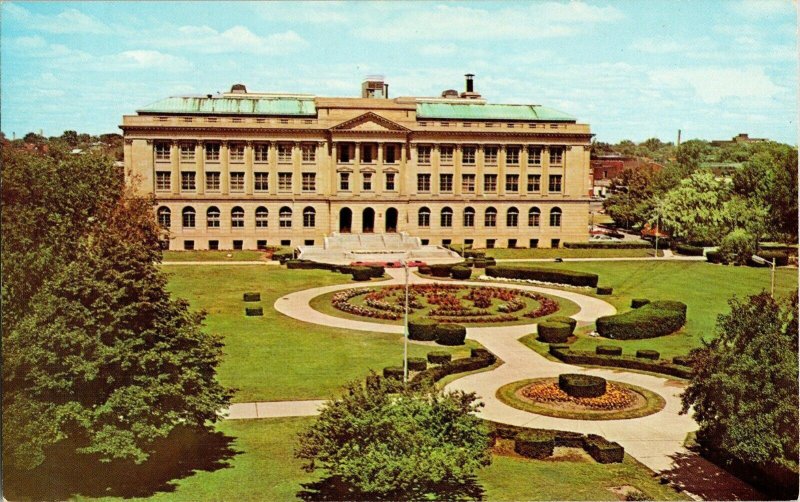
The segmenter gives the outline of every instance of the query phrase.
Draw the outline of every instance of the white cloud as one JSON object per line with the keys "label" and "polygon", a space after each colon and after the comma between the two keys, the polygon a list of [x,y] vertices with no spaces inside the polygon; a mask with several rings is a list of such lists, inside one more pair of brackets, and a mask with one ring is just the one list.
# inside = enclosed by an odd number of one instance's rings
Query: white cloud
{"label": "white cloud", "polygon": [[110,26],[93,17],[74,9],[67,9],[53,16],[32,13],[26,9],[15,3],[5,2],[2,7],[3,14],[11,19],[20,23],[31,29],[57,34],[109,34],[115,32]]}
{"label": "white cloud", "polygon": [[718,103],[727,98],[761,99],[774,97],[782,91],[764,72],[763,68],[753,67],[744,69],[736,68],[683,68],[655,70],[648,73],[651,83],[664,85],[670,88],[691,88],[699,99],[706,103]]}
{"label": "white cloud", "polygon": [[795,8],[794,3],[788,0],[742,0],[735,3],[730,3],[729,8],[735,13],[748,19],[755,18],[766,18],[780,15],[784,16],[791,15]]}
{"label": "white cloud", "polygon": [[173,36],[157,37],[149,42],[154,45],[162,47],[182,48],[208,54],[235,53],[268,54],[279,54],[295,52],[306,47],[309,43],[295,32],[290,30],[263,36],[257,35],[244,26],[238,25],[223,31],[218,31],[208,26],[182,26],[178,28]]}
{"label": "white cloud", "polygon": [[446,56],[454,54],[457,52],[458,48],[455,44],[450,43],[448,44],[435,44],[425,45],[419,48],[418,51],[421,55],[426,56],[433,57]]}
{"label": "white cloud", "polygon": [[57,62],[73,64],[86,62],[92,59],[91,55],[85,52],[79,50],[75,50],[61,44],[52,44],[40,36],[34,35],[32,36],[22,36],[11,39],[8,43],[11,49],[29,58],[46,59],[52,59]]}
{"label": "white cloud", "polygon": [[651,54],[664,54],[688,51],[691,47],[690,43],[683,41],[667,38],[649,38],[635,41],[632,46],[633,50]]}
{"label": "white cloud", "polygon": [[164,71],[187,71],[193,68],[192,63],[185,58],[179,57],[153,50],[129,50],[101,58],[98,62],[98,66],[103,69],[116,71],[133,70],[156,69]]}

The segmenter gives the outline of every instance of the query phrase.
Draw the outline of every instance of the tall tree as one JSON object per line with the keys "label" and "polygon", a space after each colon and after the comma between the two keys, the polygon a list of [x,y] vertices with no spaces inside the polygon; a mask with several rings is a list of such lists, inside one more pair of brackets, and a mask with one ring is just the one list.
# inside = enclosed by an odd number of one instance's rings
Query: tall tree
{"label": "tall tree", "polygon": [[663,198],[663,220],[665,229],[669,230],[673,236],[690,242],[717,243],[726,233],[725,203],[730,199],[729,191],[722,181],[716,179],[712,173],[707,171],[698,171],[680,182],[679,186],[666,193]]}

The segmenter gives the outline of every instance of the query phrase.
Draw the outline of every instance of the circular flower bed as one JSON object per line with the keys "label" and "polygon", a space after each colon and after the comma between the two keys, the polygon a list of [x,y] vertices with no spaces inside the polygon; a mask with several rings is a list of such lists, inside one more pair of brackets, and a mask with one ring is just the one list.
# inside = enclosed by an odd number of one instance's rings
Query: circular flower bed
{"label": "circular flower bed", "polygon": [[613,383],[605,383],[606,392],[596,397],[575,397],[562,390],[558,382],[547,382],[535,383],[523,388],[520,392],[522,396],[536,402],[553,403],[573,403],[594,410],[620,410],[628,407],[636,401],[637,397],[635,392]]}
{"label": "circular flower bed", "polygon": [[[490,286],[466,286],[451,284],[425,284],[409,286],[409,315],[415,318],[428,318],[440,323],[498,323],[518,321],[523,318],[535,318],[555,313],[559,308],[558,303],[550,298],[533,292]],[[341,311],[364,317],[387,320],[397,320],[402,318],[405,311],[405,288],[402,284],[378,288],[353,288],[335,294],[331,299],[332,306]]]}

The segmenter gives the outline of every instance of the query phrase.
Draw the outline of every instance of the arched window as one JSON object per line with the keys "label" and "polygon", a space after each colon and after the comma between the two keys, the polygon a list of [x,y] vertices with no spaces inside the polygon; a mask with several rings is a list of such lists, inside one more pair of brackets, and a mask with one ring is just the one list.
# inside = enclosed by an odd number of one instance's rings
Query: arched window
{"label": "arched window", "polygon": [[533,207],[529,209],[528,218],[528,226],[535,227],[540,227],[540,215],[541,213],[539,207]]}
{"label": "arched window", "polygon": [[485,210],[485,219],[484,223],[485,227],[496,227],[497,217],[497,211],[494,207],[490,207]]}
{"label": "arched window", "polygon": [[471,207],[466,207],[464,210],[464,227],[475,227],[475,209]]}
{"label": "arched window", "polygon": [[279,228],[291,228],[292,224],[292,211],[290,207],[284,206],[279,211]]}
{"label": "arched window", "polygon": [[163,206],[158,208],[157,215],[157,220],[159,225],[164,228],[168,229],[171,225],[171,211],[167,206]]}
{"label": "arched window", "polygon": [[431,210],[426,207],[421,207],[418,212],[418,227],[430,227],[430,220]]}
{"label": "arched window", "polygon": [[306,228],[311,228],[315,227],[315,217],[316,213],[314,208],[309,206],[303,210],[303,226]]}
{"label": "arched window", "polygon": [[507,214],[506,227],[518,227],[519,211],[517,208],[513,207],[507,210]]}
{"label": "arched window", "polygon": [[207,209],[207,228],[220,228],[220,211],[217,207],[213,206]]}
{"label": "arched window", "polygon": [[561,222],[562,212],[560,208],[556,207],[550,210],[550,227],[561,227]]}
{"label": "arched window", "polygon": [[183,228],[195,228],[195,221],[196,213],[193,207],[185,207],[182,211],[182,224]]}
{"label": "arched window", "polygon": [[255,210],[255,224],[256,228],[264,228],[268,227],[268,217],[269,213],[266,207],[260,206]]}
{"label": "arched window", "polygon": [[453,223],[453,211],[450,207],[446,207],[441,210],[440,221],[440,226],[447,228],[452,227]]}
{"label": "arched window", "polygon": [[231,209],[231,228],[244,228],[244,217],[245,213],[243,208],[237,206]]}

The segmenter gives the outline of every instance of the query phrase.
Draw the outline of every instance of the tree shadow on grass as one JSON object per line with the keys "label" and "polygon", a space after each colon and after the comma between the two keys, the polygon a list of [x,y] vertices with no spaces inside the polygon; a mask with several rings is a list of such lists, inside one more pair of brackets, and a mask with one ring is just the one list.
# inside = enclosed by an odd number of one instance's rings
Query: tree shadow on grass
{"label": "tree shadow on grass", "polygon": [[297,497],[307,502],[328,501],[343,501],[411,500],[463,501],[472,500],[483,500],[485,492],[474,476],[462,483],[447,482],[417,486],[410,490],[399,491],[383,494],[362,491],[346,482],[337,476],[332,476],[310,483],[302,484],[303,489],[297,493]]}
{"label": "tree shadow on grass", "polygon": [[241,452],[232,449],[234,438],[219,432],[202,429],[176,428],[168,438],[155,442],[149,459],[140,465],[128,461],[100,462],[96,456],[75,454],[75,445],[65,441],[49,449],[44,463],[32,471],[17,471],[5,469],[3,475],[5,497],[10,500],[64,500],[76,495],[91,497],[111,496],[127,498],[152,496],[158,492],[173,492],[176,488],[175,481],[192,475],[198,471],[214,471],[229,467],[229,460]]}
{"label": "tree shadow on grass", "polygon": [[698,496],[703,500],[768,500],[767,496],[749,484],[696,453],[678,453],[672,457],[674,461],[672,469],[660,473],[662,477],[686,491]]}

